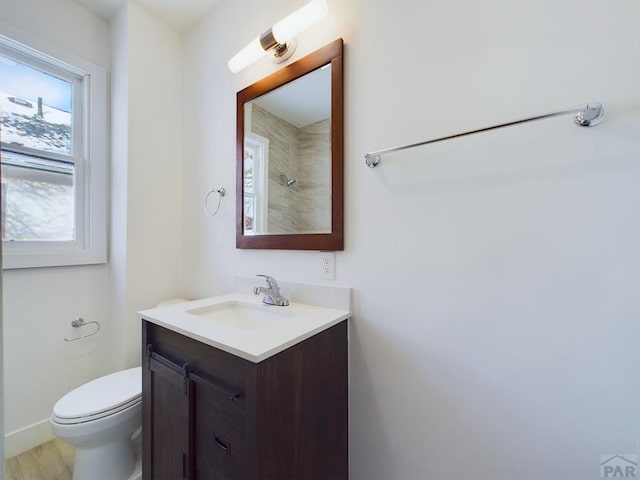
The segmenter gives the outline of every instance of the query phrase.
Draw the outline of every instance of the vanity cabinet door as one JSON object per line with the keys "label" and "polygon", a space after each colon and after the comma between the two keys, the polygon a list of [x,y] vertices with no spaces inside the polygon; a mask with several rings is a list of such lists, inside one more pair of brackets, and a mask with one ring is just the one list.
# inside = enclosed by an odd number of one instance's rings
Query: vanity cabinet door
{"label": "vanity cabinet door", "polygon": [[[151,365],[149,376],[153,372],[154,389],[143,391],[143,411],[152,410],[143,420],[143,451],[146,443],[150,444],[144,455],[143,474],[145,480],[160,478],[209,480],[238,479],[255,479],[255,454],[251,454],[255,440],[247,433],[251,427],[248,403],[248,398],[253,398],[249,386],[248,361],[145,321],[143,331],[143,340],[148,347],[143,361]],[[146,404],[157,404],[158,389],[162,386],[162,395],[169,397],[168,403],[174,407],[164,411]],[[175,452],[184,452],[184,472],[168,458],[175,458]],[[156,437],[155,423],[161,423],[163,438]],[[157,466],[162,462],[168,462],[167,468]],[[145,469],[146,465],[152,474],[147,475]],[[143,389],[148,382],[143,380]],[[171,389],[162,382],[171,384]],[[153,429],[144,425],[153,425]]]}
{"label": "vanity cabinet door", "polygon": [[146,431],[144,436],[143,449],[149,448],[152,455],[148,456],[143,469],[144,478],[158,480],[171,480],[188,478],[189,414],[189,405],[184,376],[180,373],[151,357],[144,372],[147,377],[148,394],[146,398],[150,400],[143,404],[143,427]]}

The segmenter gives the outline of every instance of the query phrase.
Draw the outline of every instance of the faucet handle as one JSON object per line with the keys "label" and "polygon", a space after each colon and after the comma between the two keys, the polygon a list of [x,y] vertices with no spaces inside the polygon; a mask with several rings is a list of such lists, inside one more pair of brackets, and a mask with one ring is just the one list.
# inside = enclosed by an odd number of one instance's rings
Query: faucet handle
{"label": "faucet handle", "polygon": [[265,278],[268,287],[274,289],[274,288],[278,288],[278,285],[276,279],[268,275],[261,274],[257,274],[256,276]]}

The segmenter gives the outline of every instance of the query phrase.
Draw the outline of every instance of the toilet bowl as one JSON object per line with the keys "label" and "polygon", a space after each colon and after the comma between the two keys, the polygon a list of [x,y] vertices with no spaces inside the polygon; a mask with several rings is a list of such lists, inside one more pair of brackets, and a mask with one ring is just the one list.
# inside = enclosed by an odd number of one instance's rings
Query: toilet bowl
{"label": "toilet bowl", "polygon": [[73,480],[122,480],[135,479],[138,473],[134,456],[134,437],[139,434],[141,423],[141,405],[142,376],[141,366],[104,376],[89,382],[66,394],[54,406],[50,421],[54,434],[76,448],[73,476]]}

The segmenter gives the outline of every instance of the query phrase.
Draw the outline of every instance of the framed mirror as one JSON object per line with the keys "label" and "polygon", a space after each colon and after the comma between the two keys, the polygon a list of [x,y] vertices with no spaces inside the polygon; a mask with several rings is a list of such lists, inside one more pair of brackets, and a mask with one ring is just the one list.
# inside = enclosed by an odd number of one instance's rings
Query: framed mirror
{"label": "framed mirror", "polygon": [[339,39],[287,66],[237,93],[237,114],[236,247],[243,249],[343,250],[343,40]]}

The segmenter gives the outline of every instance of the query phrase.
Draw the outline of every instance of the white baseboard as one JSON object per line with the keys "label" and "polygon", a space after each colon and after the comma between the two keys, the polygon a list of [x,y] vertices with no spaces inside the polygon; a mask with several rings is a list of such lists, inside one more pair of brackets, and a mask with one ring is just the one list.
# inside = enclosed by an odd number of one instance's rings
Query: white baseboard
{"label": "white baseboard", "polygon": [[48,418],[18,430],[5,434],[5,459],[10,458],[55,438],[51,428],[49,419]]}

